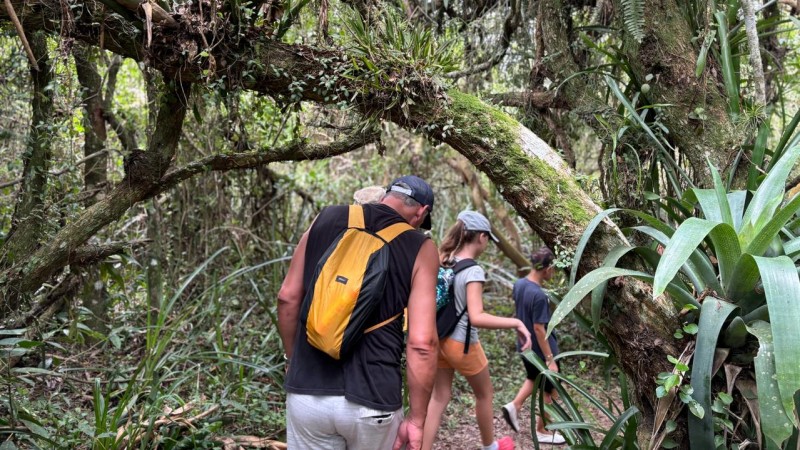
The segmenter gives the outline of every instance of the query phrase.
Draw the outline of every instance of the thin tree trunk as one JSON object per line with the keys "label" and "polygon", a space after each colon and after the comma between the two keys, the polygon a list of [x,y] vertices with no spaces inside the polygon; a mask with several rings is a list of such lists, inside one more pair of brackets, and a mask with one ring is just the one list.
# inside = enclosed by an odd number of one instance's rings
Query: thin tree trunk
{"label": "thin tree trunk", "polygon": [[[35,251],[39,246],[45,225],[48,170],[52,153],[53,108],[52,69],[48,55],[46,34],[42,32],[34,32],[29,37],[32,52],[37,61],[37,68],[31,68],[32,95],[31,102],[32,114],[30,130],[23,159],[24,169],[8,237],[0,248],[0,270],[10,267]],[[26,293],[19,291],[6,292],[4,305],[0,305],[0,317],[9,312],[16,311]]]}
{"label": "thin tree trunk", "polygon": [[[73,46],[72,51],[75,62],[78,79],[82,89],[82,99],[84,110],[84,156],[89,157],[101,152],[101,156],[92,158],[84,167],[84,192],[87,194],[84,199],[84,205],[88,207],[94,204],[98,196],[102,196],[107,184],[107,155],[105,151],[107,137],[104,107],[108,104],[103,97],[103,81],[98,71],[90,47],[80,41]],[[92,318],[87,321],[87,325],[92,329],[103,333],[107,332],[108,312],[108,292],[97,266],[90,266],[85,268],[84,284],[80,294],[84,305],[92,314]]]}
{"label": "thin tree trunk", "polygon": [[162,305],[164,292],[164,279],[163,274],[166,269],[166,259],[163,252],[161,224],[162,219],[160,209],[157,200],[152,198],[147,208],[147,219],[146,223],[147,231],[147,236],[151,241],[146,254],[145,262],[146,266],[147,288],[148,307],[153,311],[158,311]]}
{"label": "thin tree trunk", "polygon": [[752,0],[742,0],[741,4],[743,9],[745,26],[749,51],[749,59],[752,71],[752,80],[754,85],[756,106],[760,107],[761,115],[765,114],[766,98],[765,80],[759,42],[758,31],[756,27],[756,12]]}

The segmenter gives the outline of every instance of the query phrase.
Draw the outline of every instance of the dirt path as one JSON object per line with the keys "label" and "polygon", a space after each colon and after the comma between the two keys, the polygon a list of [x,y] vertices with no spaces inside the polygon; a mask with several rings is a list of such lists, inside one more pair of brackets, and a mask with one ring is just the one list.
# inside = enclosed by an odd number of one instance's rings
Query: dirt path
{"label": "dirt path", "polygon": [[[469,450],[481,448],[480,437],[476,421],[472,415],[462,414],[453,426],[452,421],[450,427],[442,427],[439,432],[437,441],[434,445],[433,450]],[[496,438],[500,438],[507,435],[515,439],[516,449],[523,449],[527,450],[535,448],[533,442],[530,431],[530,419],[529,408],[525,407],[519,413],[518,417],[521,429],[520,433],[515,433],[507,424],[498,410],[495,414],[494,423]],[[539,448],[543,450],[558,449],[566,449],[566,445],[550,445],[540,444]]]}

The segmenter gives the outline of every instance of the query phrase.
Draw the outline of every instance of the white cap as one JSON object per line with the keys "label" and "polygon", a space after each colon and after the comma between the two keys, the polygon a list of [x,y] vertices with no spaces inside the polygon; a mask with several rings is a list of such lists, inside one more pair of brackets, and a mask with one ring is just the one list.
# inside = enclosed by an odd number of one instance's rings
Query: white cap
{"label": "white cap", "polygon": [[465,210],[458,214],[458,219],[464,223],[466,230],[471,231],[487,232],[489,236],[496,244],[499,240],[491,231],[491,225],[487,218],[481,214],[475,211]]}

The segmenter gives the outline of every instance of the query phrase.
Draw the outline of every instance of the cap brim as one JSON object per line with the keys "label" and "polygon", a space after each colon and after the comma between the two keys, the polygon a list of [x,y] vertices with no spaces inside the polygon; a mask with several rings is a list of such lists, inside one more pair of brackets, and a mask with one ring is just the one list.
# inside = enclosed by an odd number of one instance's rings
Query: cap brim
{"label": "cap brim", "polygon": [[427,230],[431,230],[432,226],[431,212],[428,212],[428,213],[423,221],[422,225],[421,223],[421,228]]}
{"label": "cap brim", "polygon": [[498,243],[501,241],[491,232],[489,232],[490,239],[496,243]]}

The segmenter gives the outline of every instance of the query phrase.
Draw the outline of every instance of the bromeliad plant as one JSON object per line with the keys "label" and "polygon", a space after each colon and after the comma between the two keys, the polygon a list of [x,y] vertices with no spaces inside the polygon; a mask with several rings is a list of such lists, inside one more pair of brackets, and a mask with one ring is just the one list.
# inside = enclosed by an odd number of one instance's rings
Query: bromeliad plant
{"label": "bromeliad plant", "polygon": [[[796,262],[800,257],[800,194],[784,202],[784,186],[790,171],[800,155],[800,146],[794,146],[783,153],[751,197],[748,191],[727,192],[718,171],[712,166],[714,189],[689,189],[681,200],[669,199],[661,204],[671,223],[640,211],[613,208],[602,212],[592,221],[580,241],[573,264],[572,287],[554,313],[548,331],[552,330],[586,296],[591,293],[591,314],[595,326],[599,323],[606,282],[616,277],[629,276],[652,284],[654,299],[667,292],[681,311],[699,311],[694,352],[690,372],[691,385],[680,388],[673,382],[659,394],[664,397],[669,391],[691,406],[688,417],[691,448],[713,449],[722,444],[758,441],[759,448],[780,448],[784,445],[796,445],[800,425],[794,396],[800,389],[800,283]],[[615,213],[627,213],[639,219],[642,224],[623,231],[642,233],[654,242],[651,246],[622,245],[608,254],[603,266],[591,272],[575,283],[575,271],[587,242],[600,222]],[[720,389],[712,402],[712,380],[721,363],[720,356],[749,366],[751,376],[755,378],[756,392],[736,364],[727,364],[727,390]],[[753,420],[748,424],[738,415],[742,427],[735,426],[727,419],[731,406],[727,399],[736,397],[742,400],[738,404],[749,409]],[[624,255],[638,255],[649,272],[615,267]],[[767,440],[762,447],[762,433]]]}

